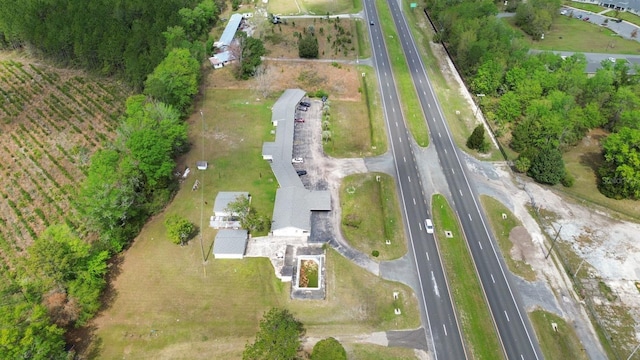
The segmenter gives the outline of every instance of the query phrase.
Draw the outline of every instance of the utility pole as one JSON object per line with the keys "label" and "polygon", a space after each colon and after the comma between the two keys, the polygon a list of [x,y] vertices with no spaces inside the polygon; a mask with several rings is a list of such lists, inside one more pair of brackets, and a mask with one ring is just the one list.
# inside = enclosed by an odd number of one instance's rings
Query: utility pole
{"label": "utility pole", "polygon": [[556,243],[556,241],[559,236],[560,232],[562,228],[562,224],[559,229],[557,231],[556,235],[553,240],[550,248],[545,258],[546,259],[548,258],[552,250]]}

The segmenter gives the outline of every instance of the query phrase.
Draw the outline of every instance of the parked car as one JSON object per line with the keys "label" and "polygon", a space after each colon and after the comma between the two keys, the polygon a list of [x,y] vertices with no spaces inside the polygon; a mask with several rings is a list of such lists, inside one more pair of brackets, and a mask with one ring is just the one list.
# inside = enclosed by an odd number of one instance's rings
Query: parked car
{"label": "parked car", "polygon": [[312,105],[308,102],[306,101],[302,101],[298,104],[305,107],[309,107]]}
{"label": "parked car", "polygon": [[307,107],[303,106],[298,106],[297,109],[299,111],[305,112],[309,109]]}
{"label": "parked car", "polygon": [[303,118],[295,118],[295,122],[302,123],[306,122],[305,121],[305,119]]}
{"label": "parked car", "polygon": [[589,17],[585,17],[584,19],[583,17],[583,21],[589,21]]}
{"label": "parked car", "polygon": [[307,171],[305,170],[298,170],[296,171],[298,176],[303,176],[307,174]]}
{"label": "parked car", "polygon": [[620,23],[624,20],[619,18],[617,19],[612,20],[617,23]]}
{"label": "parked car", "polygon": [[297,157],[292,159],[292,163],[303,163],[304,161],[305,160],[301,157]]}

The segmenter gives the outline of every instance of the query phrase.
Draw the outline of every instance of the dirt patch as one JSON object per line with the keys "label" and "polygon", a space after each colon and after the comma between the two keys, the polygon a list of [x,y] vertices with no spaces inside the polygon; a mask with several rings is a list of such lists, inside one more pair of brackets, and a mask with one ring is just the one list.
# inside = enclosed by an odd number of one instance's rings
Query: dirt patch
{"label": "dirt patch", "polygon": [[362,96],[359,91],[360,85],[359,73],[353,65],[298,61],[273,61],[265,60],[262,72],[258,77],[243,81],[234,79],[232,67],[210,71],[207,75],[206,86],[213,88],[236,89],[255,89],[257,97],[274,96],[280,92],[290,88],[300,88],[308,92],[316,91],[321,89],[326,91],[330,94],[330,98],[345,101],[360,101]]}
{"label": "dirt patch", "polygon": [[531,236],[527,230],[524,226],[517,226],[512,229],[509,235],[509,239],[514,245],[511,250],[511,257],[515,260],[528,262],[526,255],[531,253],[536,250],[532,241],[531,240]]}

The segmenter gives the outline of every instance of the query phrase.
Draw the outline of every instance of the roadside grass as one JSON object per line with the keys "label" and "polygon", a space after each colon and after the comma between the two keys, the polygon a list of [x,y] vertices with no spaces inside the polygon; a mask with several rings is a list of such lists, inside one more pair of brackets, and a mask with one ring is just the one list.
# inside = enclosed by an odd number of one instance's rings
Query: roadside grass
{"label": "roadside grass", "polygon": [[630,200],[617,200],[609,198],[600,193],[597,187],[597,181],[596,172],[598,168],[602,164],[604,160],[602,156],[601,141],[605,139],[608,133],[601,129],[596,129],[589,132],[585,138],[578,144],[567,151],[563,155],[567,172],[574,176],[575,180],[575,185],[569,188],[561,186],[556,186],[555,189],[574,198],[588,206],[603,207],[611,211],[615,215],[616,211],[622,218],[626,217],[636,221],[640,220],[640,207],[636,201]]}
{"label": "roadside grass", "polygon": [[[523,278],[528,281],[536,281],[536,274],[532,267],[526,261],[513,259],[511,252],[514,245],[508,236],[515,227],[522,227],[521,221],[501,203],[497,200],[491,197],[485,195],[481,195],[481,199],[482,205],[488,215],[492,229],[504,258],[511,272]],[[506,214],[506,219],[503,219],[502,214]]]}
{"label": "roadside grass", "polygon": [[362,2],[359,0],[300,0],[300,2],[309,14],[321,15],[332,14],[348,14],[357,13],[362,10]]}
{"label": "roadside grass", "polygon": [[[622,19],[638,26],[640,26],[640,16],[637,15],[632,13],[626,12],[619,12],[615,17]],[[613,16],[613,11],[607,13],[607,16]]]}
{"label": "roadside grass", "polygon": [[565,0],[564,5],[575,8],[579,9],[596,13],[609,9],[602,6],[594,4],[584,3],[579,2],[575,1],[566,1]]}
{"label": "roadside grass", "polygon": [[[605,27],[596,25],[582,20],[565,16],[559,16],[552,24],[550,31],[545,34],[545,40],[534,41],[522,31],[523,40],[527,42],[531,48],[540,50],[555,51],[586,52],[624,54],[637,54],[640,50],[640,45],[637,41],[624,39],[619,36],[611,30]],[[518,31],[521,31],[514,24],[515,18],[504,18],[501,19]]]}
{"label": "roadside grass", "polygon": [[356,29],[356,37],[358,53],[358,58],[367,58],[371,57],[371,45],[369,41],[367,36],[368,34],[366,29],[365,24],[362,20],[355,21]]}
{"label": "roadside grass", "polygon": [[[383,260],[397,259],[403,256],[407,250],[406,240],[393,178],[388,175],[380,173],[368,173],[347,176],[343,180],[340,191],[340,203],[342,211],[341,230],[348,242],[356,249],[376,259]],[[379,256],[372,256],[373,251],[378,251]],[[380,182],[376,181],[376,176],[380,176]],[[386,245],[386,240],[390,240],[390,244]]]}
{"label": "roadside grass", "polygon": [[362,2],[359,0],[302,0],[298,1],[284,0],[269,0],[267,7],[268,12],[278,15],[286,15],[309,14],[313,15],[340,14],[347,14],[356,13],[362,10]]}
{"label": "roadside grass", "polygon": [[[541,310],[534,310],[528,314],[538,338],[540,346],[545,358],[551,360],[573,359],[582,360],[589,360],[573,327],[560,317],[554,314]],[[553,330],[552,325],[554,322],[557,326],[557,331]]]}
{"label": "roadside grass", "polygon": [[429,136],[424,114],[421,107],[406,61],[402,48],[398,40],[398,37],[390,11],[386,2],[382,0],[376,0],[376,5],[379,17],[378,22],[383,32],[388,53],[401,103],[403,116],[412,135],[419,146],[426,147],[429,143]]}
{"label": "roadside grass", "polygon": [[[288,59],[300,59],[298,55],[298,34],[305,34],[312,27],[318,41],[318,59],[339,59],[356,60],[361,50],[358,49],[359,44],[357,32],[357,27],[360,20],[345,18],[338,19],[322,17],[316,18],[297,18],[283,19],[284,23],[273,25],[264,20],[267,24],[257,33],[264,42],[268,57]],[[342,38],[337,41],[338,35]]]}
{"label": "roadside grass", "polygon": [[[500,359],[504,358],[501,345],[479,280],[465,239],[462,234],[457,218],[446,200],[442,195],[437,194],[432,197],[432,207],[434,226],[436,230],[436,239],[448,281],[449,289],[451,293],[467,350],[471,358],[478,359]],[[453,237],[448,239],[445,235],[445,230],[453,232]]]}
{"label": "roadside grass", "polygon": [[[462,90],[458,83],[452,79],[453,74],[445,77],[431,46],[430,41],[433,35],[433,31],[420,7],[411,9],[408,3],[403,3],[405,15],[425,67],[433,88],[439,101],[440,107],[446,120],[450,131],[457,146],[478,159],[492,161],[504,160],[500,152],[491,144],[491,151],[487,154],[482,154],[471,150],[466,147],[466,141],[478,123],[475,118],[473,109],[461,95]],[[440,57],[447,56],[442,49]]]}
{"label": "roadside grass", "polygon": [[331,140],[324,143],[324,150],[329,156],[340,158],[373,156],[383,154],[387,148],[384,121],[380,106],[379,94],[376,90],[375,71],[369,67],[357,66],[358,73],[366,73],[365,77],[359,77],[361,84],[360,89],[363,96],[359,102],[334,100],[330,100],[330,120],[328,129],[331,133]]}
{"label": "roadside grass", "polygon": [[415,360],[416,356],[413,349],[397,347],[389,347],[370,344],[354,344],[349,346],[350,349],[347,350],[350,360]]}

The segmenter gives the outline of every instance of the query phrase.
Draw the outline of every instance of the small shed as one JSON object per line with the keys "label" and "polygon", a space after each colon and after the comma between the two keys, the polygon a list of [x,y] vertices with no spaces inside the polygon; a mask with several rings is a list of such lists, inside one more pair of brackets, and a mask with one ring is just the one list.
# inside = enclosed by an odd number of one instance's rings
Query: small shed
{"label": "small shed", "polygon": [[248,236],[247,230],[221,229],[218,233],[215,238],[213,249],[213,254],[215,259],[243,259],[246,248]]}
{"label": "small shed", "polygon": [[206,161],[197,161],[196,165],[198,170],[206,170],[208,167],[208,162]]}

